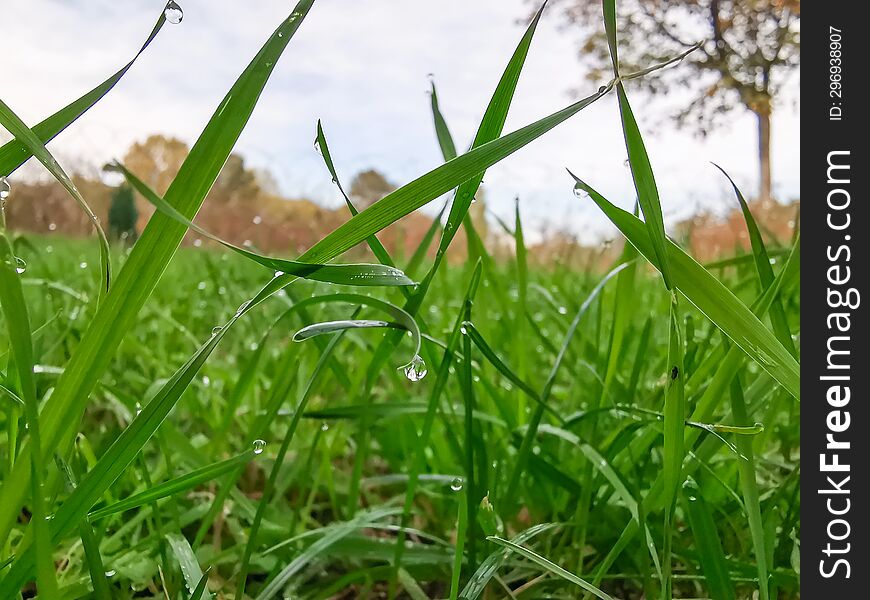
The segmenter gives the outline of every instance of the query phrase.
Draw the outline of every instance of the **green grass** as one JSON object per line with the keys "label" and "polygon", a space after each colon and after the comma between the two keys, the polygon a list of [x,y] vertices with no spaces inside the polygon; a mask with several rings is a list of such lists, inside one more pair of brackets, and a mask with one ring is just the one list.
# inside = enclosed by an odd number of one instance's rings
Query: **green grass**
{"label": "green grass", "polygon": [[[433,138],[446,161],[360,213],[347,198],[349,220],[294,261],[218,241],[205,248],[180,248],[183,236],[248,119],[278,60],[300,26],[314,2],[303,0],[275,31],[226,96],[162,199],[128,172],[126,177],[158,210],[130,252],[91,240],[14,235],[0,219],[0,457],[0,598],[38,595],[44,598],[449,598],[551,598],[798,597],[792,554],[799,537],[799,429],[799,236],[786,248],[763,238],[738,190],[753,249],[704,268],[665,236],[653,165],[642,138],[642,116],[632,112],[623,81],[654,74],[658,66],[620,77],[576,103],[508,134],[502,130],[541,13],[535,16],[507,62],[467,153],[460,154],[432,87]],[[583,179],[564,177],[584,202],[594,202],[629,241],[616,263],[602,270],[538,264],[526,245],[520,205],[511,229],[517,252],[511,260],[491,257],[467,214],[485,170],[612,92],[616,93],[640,208],[635,216],[616,207]],[[0,121],[17,139],[0,149],[0,176],[9,174],[32,154],[90,210],[44,144],[108,92],[126,69],[31,130],[0,102]],[[437,222],[413,256],[392,256],[373,234],[452,189],[454,198],[442,227]],[[342,148],[328,148],[323,125],[317,124],[318,146],[337,187]],[[460,227],[465,228],[469,260],[449,265],[444,256]],[[606,1],[604,19],[617,74],[615,3]],[[330,262],[366,241],[378,265],[355,249],[350,263]]]}

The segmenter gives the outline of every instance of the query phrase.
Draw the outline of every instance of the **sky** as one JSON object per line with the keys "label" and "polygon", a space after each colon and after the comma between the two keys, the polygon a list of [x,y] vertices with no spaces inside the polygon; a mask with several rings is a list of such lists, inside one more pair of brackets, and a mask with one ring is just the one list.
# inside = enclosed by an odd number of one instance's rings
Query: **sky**
{"label": "sky", "polygon": [[[317,119],[321,119],[339,175],[346,184],[361,170],[375,167],[396,184],[405,183],[441,164],[427,93],[430,75],[437,86],[440,105],[460,151],[468,146],[500,76],[524,30],[531,4],[520,0],[318,0],[280,60],[236,149],[251,166],[271,170],[285,196],[310,198],[330,207],[341,201],[313,144]],[[167,25],[120,83],[95,107],[51,143],[50,148],[70,171],[122,157],[127,147],[153,133],[174,136],[192,144],[233,82],[279,23],[292,11],[292,2],[273,0],[179,0],[185,15],[181,24]],[[0,11],[14,27],[3,27],[0,57],[0,98],[32,125],[102,81],[133,57],[164,7],[163,0],[0,0]],[[540,233],[560,228],[585,238],[610,235],[607,221],[589,200],[575,198],[567,167],[619,205],[629,208],[634,198],[615,98],[607,97],[490,169],[483,180],[488,208],[503,219],[511,219],[516,196],[527,228]],[[672,223],[700,209],[721,213],[733,207],[733,194],[709,161],[722,165],[750,197],[757,184],[754,118],[737,110],[730,125],[703,140],[670,124],[667,105],[630,92],[657,178],[666,221]],[[506,133],[539,119],[594,91],[577,56],[577,39],[564,29],[557,9],[546,12],[533,41],[505,127]],[[797,80],[772,119],[774,195],[785,202],[799,197],[799,122]],[[40,167],[30,164],[18,177],[38,176]]]}

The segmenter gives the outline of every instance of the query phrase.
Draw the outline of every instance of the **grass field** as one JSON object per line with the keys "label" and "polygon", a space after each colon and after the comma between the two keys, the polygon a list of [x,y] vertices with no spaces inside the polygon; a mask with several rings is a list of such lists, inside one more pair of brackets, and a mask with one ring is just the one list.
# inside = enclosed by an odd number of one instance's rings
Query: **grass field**
{"label": "grass field", "polygon": [[[666,237],[655,179],[623,82],[656,73],[621,74],[590,96],[510,134],[501,131],[537,20],[532,22],[509,61],[469,152],[459,155],[433,94],[433,116],[445,163],[376,203],[351,219],[294,261],[214,242],[178,249],[182,238],[256,103],[274,65],[313,3],[303,0],[269,40],[223,101],[162,199],[128,172],[127,180],[159,210],[128,252],[104,240],[17,236],[0,226],[2,460],[0,498],[0,597],[81,598],[571,598],[789,598],[799,596],[799,236],[782,244],[764,240],[743,203],[752,251],[703,268]],[[630,242],[610,268],[583,270],[565,265],[531,266],[520,219],[504,226],[516,241],[514,260],[494,260],[479,241],[466,214],[487,168],[608,94],[617,94],[641,219],[612,205],[584,180],[574,179],[578,202],[594,202]],[[8,174],[33,154],[85,208],[86,202],[43,144],[112,88],[104,84],[87,100],[30,129],[0,101],[0,123],[18,139],[0,149],[0,175]],[[439,253],[393,258],[372,234],[453,189],[450,212],[428,241]],[[468,260],[449,265],[443,255],[459,228],[467,228]],[[330,262],[365,241],[379,264]],[[614,2],[604,2],[604,23],[615,53]],[[332,153],[318,124],[318,143],[326,167],[335,175]]]}

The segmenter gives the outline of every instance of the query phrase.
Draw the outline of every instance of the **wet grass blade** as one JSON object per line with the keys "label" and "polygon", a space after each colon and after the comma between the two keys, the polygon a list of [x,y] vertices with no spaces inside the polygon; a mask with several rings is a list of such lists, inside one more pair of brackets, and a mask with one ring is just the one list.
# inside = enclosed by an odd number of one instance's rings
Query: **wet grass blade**
{"label": "wet grass blade", "polygon": [[[510,550],[499,550],[489,555],[480,565],[460,593],[459,597],[466,600],[476,600],[484,591],[491,580],[510,555]],[[510,540],[515,544],[520,545],[540,534],[555,528],[559,524],[551,523],[545,523],[536,525],[520,533]]]}
{"label": "wet grass blade", "polygon": [[[153,290],[184,236],[186,228],[163,214],[155,214],[134,247],[110,292],[106,295],[51,395],[43,407],[42,420],[43,444],[47,453],[67,448],[73,439],[91,391],[109,364],[120,342],[133,325],[140,309]],[[233,86],[196,142],[165,195],[166,201],[189,219],[195,215],[251,114],[275,64],[312,6],[313,0],[302,0],[268,40]],[[0,491],[0,542],[6,539],[23,503],[29,480],[29,470],[19,462]],[[21,456],[27,456],[31,450],[25,445]]]}
{"label": "wet grass blade", "polygon": [[[108,79],[90,91],[36,125],[31,129],[42,143],[46,144],[75,121],[92,107],[110,91],[130,69],[139,57],[156,37],[166,21],[163,10],[161,10],[160,17],[144,43],[134,57],[123,67]],[[0,147],[0,177],[9,175],[13,172],[31,157],[32,153],[26,145],[17,139],[9,142]]]}
{"label": "wet grass blade", "polygon": [[236,469],[238,466],[246,464],[256,457],[255,450],[250,450],[232,458],[200,468],[131,496],[88,513],[88,518],[91,522],[148,504],[167,497],[184,492],[200,485],[218,478],[222,475]]}
{"label": "wet grass blade", "polygon": [[610,595],[545,558],[526,548],[511,541],[494,536],[487,537],[487,539],[510,550],[530,560],[547,571],[578,586],[602,600],[614,600]]}
{"label": "wet grass blade", "polygon": [[301,278],[337,284],[363,286],[415,285],[397,268],[385,265],[369,264],[354,264],[338,265],[305,263],[263,255],[227,242],[200,227],[185,217],[152,190],[137,177],[117,162],[115,166],[122,173],[134,189],[138,192],[159,211],[186,227],[244,257],[273,271],[278,271]]}
{"label": "wet grass blade", "polygon": [[[204,576],[200,566],[199,562],[186,538],[184,538],[181,534],[171,533],[165,536],[166,540],[173,552],[180,567],[182,575],[189,591],[193,591],[197,589]],[[198,596],[192,595],[191,600],[209,600],[214,597],[203,587]]]}
{"label": "wet grass blade", "polygon": [[0,99],[0,124],[4,127],[37,158],[78,204],[91,222],[98,236],[100,255],[101,278],[100,291],[101,295],[108,291],[112,279],[110,257],[108,240],[97,217],[93,212],[89,205],[71,179],[37,136],[4,102]]}
{"label": "wet grass blade", "polygon": [[[668,240],[667,246],[675,284],[685,297],[789,392],[796,399],[800,399],[800,380],[799,365],[795,359],[753,313],[728,289],[675,244]],[[655,267],[659,268],[656,255],[648,236],[643,236],[644,224],[631,214],[613,205],[586,183],[575,177],[578,186],[584,189],[620,231]]]}

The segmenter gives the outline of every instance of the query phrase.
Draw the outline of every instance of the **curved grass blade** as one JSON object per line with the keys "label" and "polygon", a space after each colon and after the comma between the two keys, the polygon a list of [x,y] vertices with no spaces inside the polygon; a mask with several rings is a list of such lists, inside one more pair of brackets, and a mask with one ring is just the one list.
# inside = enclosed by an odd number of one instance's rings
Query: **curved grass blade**
{"label": "curved grass blade", "polygon": [[415,319],[403,309],[388,302],[373,297],[354,294],[332,294],[327,296],[317,297],[318,303],[337,302],[344,302],[356,305],[363,305],[378,309],[392,316],[397,322],[350,320],[325,322],[308,326],[295,333],[292,340],[299,342],[323,334],[333,333],[352,328],[383,327],[402,328],[411,334],[414,346],[414,353],[410,361],[398,368],[406,368],[413,364],[419,357],[422,337],[419,327]]}
{"label": "curved grass blade", "polygon": [[550,406],[541,397],[528,383],[523,380],[507,365],[499,358],[497,354],[488,344],[471,321],[464,321],[462,325],[464,332],[492,365],[514,385],[518,387],[523,392],[545,410],[551,413],[562,424],[564,420],[559,412]]}
{"label": "curved grass blade", "polygon": [[160,484],[111,504],[90,512],[87,518],[92,522],[119,513],[127,511],[188,490],[219,477],[252,460],[257,456],[253,449],[231,458],[206,466]]}
{"label": "curved grass blade", "polygon": [[93,225],[99,239],[101,275],[102,279],[100,286],[101,295],[107,292],[111,283],[111,264],[108,240],[100,224],[99,220],[73,182],[38,137],[4,102],[0,99],[0,124],[4,127],[36,157],[79,205]]}
{"label": "curved grass blade", "polygon": [[[108,93],[127,72],[155,38],[165,23],[165,14],[161,9],[160,17],[149,35],[137,53],[128,63],[108,79],[87,93],[47,118],[32,128],[37,137],[43,144],[47,144],[57,135],[74,122]],[[9,142],[0,147],[0,177],[8,176],[18,168],[33,155],[26,145],[17,139]]]}
{"label": "curved grass blade", "polygon": [[[186,228],[162,214],[155,214],[134,247],[111,290],[105,297],[43,409],[42,419],[43,445],[48,453],[67,448],[71,444],[92,390],[112,359],[120,342],[135,323],[136,315],[153,290],[185,234]],[[277,61],[310,10],[314,0],[301,0],[290,15],[275,31],[232,87],[190,152],[165,196],[165,200],[188,219],[195,215],[248,120]],[[23,503],[29,481],[29,470],[19,462],[0,491],[0,543],[6,540]],[[29,444],[21,449],[22,458],[30,452]]]}
{"label": "curved grass blade", "polygon": [[396,509],[376,509],[361,513],[349,521],[326,528],[326,532],[322,537],[312,544],[278,573],[265,587],[257,597],[257,600],[268,600],[273,598],[281,592],[291,578],[330,547],[357,530],[362,529],[373,523],[396,513]]}
{"label": "curved grass blade", "polygon": [[[321,121],[318,118],[315,143],[332,178],[333,182],[341,193],[352,216],[356,216],[359,212],[353,204],[344,189],[337,174],[323,130]],[[383,265],[395,267],[395,264],[388,252],[376,235],[370,235],[366,241],[373,253]],[[407,295],[407,290],[403,290]]]}
{"label": "curved grass blade", "polygon": [[200,227],[185,217],[152,190],[136,176],[119,163],[115,163],[115,168],[120,171],[134,188],[159,211],[201,235],[218,243],[238,254],[270,269],[302,278],[337,284],[364,286],[414,285],[413,281],[408,278],[397,268],[385,265],[369,264],[355,264],[339,265],[306,263],[262,255],[227,242]]}
{"label": "curved grass blade", "polygon": [[[486,587],[499,568],[504,564],[510,554],[510,550],[499,550],[489,555],[472,575],[458,596],[465,600],[476,600],[484,591]],[[540,534],[559,526],[555,523],[544,523],[529,528],[515,536],[510,542],[519,545]]]}
{"label": "curved grass blade", "polygon": [[548,571],[567,581],[573,583],[588,592],[603,600],[614,600],[610,595],[552,562],[524,547],[511,541],[494,536],[490,536],[486,539],[523,556]]}
{"label": "curved grass blade", "polygon": [[[796,399],[800,400],[800,375],[798,363],[776,338],[750,310],[727,288],[675,244],[668,240],[667,247],[675,285],[692,304],[706,316],[739,347],[775,379]],[[587,184],[572,174],[580,188],[586,191],[607,216],[623,234],[655,267],[660,268],[649,237],[643,235],[644,225],[639,219],[612,204]]]}
{"label": "curved grass blade", "polygon": [[[752,251],[761,289],[765,289],[774,282],[775,276],[762,235],[745,199],[733,180],[723,168],[713,162],[715,167],[721,171],[731,184],[742,211],[749,235]],[[797,354],[781,299],[776,297],[770,309],[770,317],[774,332],[781,343],[796,358]]]}
{"label": "curved grass blade", "polygon": [[454,159],[457,155],[457,153],[454,141],[439,106],[434,81],[431,82],[430,100],[436,134],[444,160],[447,161]]}

